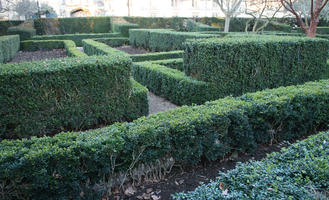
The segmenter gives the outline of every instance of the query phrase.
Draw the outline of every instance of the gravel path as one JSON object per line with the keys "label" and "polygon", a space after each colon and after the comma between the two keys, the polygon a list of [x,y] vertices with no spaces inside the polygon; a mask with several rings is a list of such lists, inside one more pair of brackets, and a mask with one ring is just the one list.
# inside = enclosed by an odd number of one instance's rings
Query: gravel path
{"label": "gravel path", "polygon": [[131,47],[133,46],[125,45],[127,46],[115,47],[115,49],[123,51],[129,54],[143,54],[150,53],[150,52],[144,49],[136,48]]}
{"label": "gravel path", "polygon": [[55,59],[60,58],[67,57],[67,54],[65,50],[63,49],[53,49],[55,50],[47,51],[35,51],[31,52],[19,51],[16,56],[17,57],[13,58],[10,62],[7,63],[13,63],[28,62],[42,60],[51,59]]}
{"label": "gravel path", "polygon": [[148,97],[149,99],[149,114],[154,114],[159,112],[163,112],[169,110],[177,108],[178,106],[161,97],[157,96],[150,92],[149,93]]}

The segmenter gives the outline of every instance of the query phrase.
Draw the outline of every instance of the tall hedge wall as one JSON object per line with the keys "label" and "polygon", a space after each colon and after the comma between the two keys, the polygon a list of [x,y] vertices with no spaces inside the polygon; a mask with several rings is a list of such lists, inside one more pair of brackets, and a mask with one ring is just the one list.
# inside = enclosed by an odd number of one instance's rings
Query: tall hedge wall
{"label": "tall hedge wall", "polygon": [[[115,178],[116,172],[120,171],[132,175],[136,181],[140,180],[142,175],[160,173],[171,167],[174,161],[181,164],[194,164],[200,161],[201,157],[211,160],[215,160],[228,154],[232,151],[242,152],[255,150],[258,143],[278,142],[293,138],[300,138],[311,131],[326,127],[329,122],[329,92],[328,88],[329,80],[323,80],[318,82],[310,82],[303,85],[286,87],[247,94],[237,98],[228,97],[199,106],[183,107],[165,112],[141,118],[130,123],[118,123],[104,128],[82,132],[71,132],[61,133],[53,137],[32,138],[28,140],[5,140],[0,143],[0,183],[7,186],[0,191],[4,199],[15,199],[19,197],[23,199],[97,199],[106,194],[106,189],[116,184],[120,184],[123,179]],[[172,157],[169,164],[163,163],[159,159],[167,156]],[[150,166],[154,171],[145,172],[145,166]],[[143,163],[140,170],[133,170]],[[154,162],[154,165],[146,165]]]}
{"label": "tall hedge wall", "polygon": [[51,35],[56,34],[65,34],[88,33],[106,33],[111,32],[112,21],[110,17],[75,17],[73,18],[43,18],[34,20],[34,25],[38,35],[42,35],[49,34]]}
{"label": "tall hedge wall", "polygon": [[256,37],[239,37],[220,39],[213,39],[191,40],[186,43],[184,58],[184,70],[186,74],[202,81],[212,82],[215,87],[218,97],[230,95],[239,95],[245,92],[255,91],[266,88],[274,88],[280,86],[296,84],[319,79],[327,67],[328,49],[329,51],[329,41],[322,39],[315,39],[299,37],[279,36],[260,36]]}
{"label": "tall hedge wall", "polygon": [[98,125],[107,124],[119,121],[123,121],[131,118],[127,109],[132,88],[132,84],[130,80],[131,72],[131,59],[124,54],[117,54],[110,57],[91,57],[71,58],[15,64],[0,65],[0,100],[1,104],[0,115],[0,138],[19,138],[57,133],[64,130],[79,130],[94,127]]}
{"label": "tall hedge wall", "polygon": [[23,23],[25,21],[19,20],[10,20],[8,21],[0,21],[0,36],[7,35],[7,30],[8,28],[13,26],[17,26]]}
{"label": "tall hedge wall", "polygon": [[135,47],[142,47],[149,50],[154,51],[162,51],[179,50],[183,49],[183,43],[186,39],[199,38],[204,38],[217,37],[214,35],[206,34],[202,34],[195,32],[176,32],[171,30],[163,29],[129,29],[129,40],[131,45]]}
{"label": "tall hedge wall", "polygon": [[13,35],[11,36],[0,36],[0,64],[4,62],[10,61],[17,53],[20,47],[20,39],[19,35]]}
{"label": "tall hedge wall", "polygon": [[249,163],[239,163],[236,168],[225,173],[219,171],[219,178],[206,185],[203,184],[193,191],[185,193],[181,193],[174,195],[174,199],[179,200],[204,200],[215,199],[219,200],[228,199],[308,199],[312,200],[319,199],[327,199],[328,195],[329,160],[328,158],[329,152],[329,137],[329,131],[317,134],[281,150],[281,153],[273,153],[267,156],[267,158],[261,161],[252,161]]}

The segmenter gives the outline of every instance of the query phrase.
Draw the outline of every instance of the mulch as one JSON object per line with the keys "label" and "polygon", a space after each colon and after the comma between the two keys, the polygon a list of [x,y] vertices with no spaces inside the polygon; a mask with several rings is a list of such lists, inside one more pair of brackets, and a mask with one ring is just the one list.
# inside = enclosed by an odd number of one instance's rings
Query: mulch
{"label": "mulch", "polygon": [[16,63],[27,62],[43,60],[47,60],[60,58],[67,57],[67,54],[65,50],[63,49],[52,49],[54,50],[46,51],[34,51],[30,52],[26,51],[19,51],[15,57],[9,62],[7,63]]}

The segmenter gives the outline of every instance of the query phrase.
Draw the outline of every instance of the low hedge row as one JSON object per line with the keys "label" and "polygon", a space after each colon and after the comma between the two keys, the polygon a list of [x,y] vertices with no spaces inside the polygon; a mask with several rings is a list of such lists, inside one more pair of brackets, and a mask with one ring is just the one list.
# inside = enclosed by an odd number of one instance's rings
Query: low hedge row
{"label": "low hedge row", "polygon": [[175,58],[177,59],[172,59],[160,60],[152,61],[153,64],[156,64],[165,66],[173,69],[178,69],[176,70],[182,71],[184,70],[183,65],[183,59],[181,58]]}
{"label": "low hedge row", "polygon": [[129,29],[137,29],[139,26],[136,24],[114,24],[113,22],[112,27],[112,32],[116,32],[120,33],[123,37],[129,37]]}
{"label": "low hedge row", "polygon": [[20,36],[20,40],[22,41],[24,40],[28,40],[32,38],[32,37],[36,35],[36,30],[32,28],[28,27],[20,26],[16,26],[14,27],[9,27],[7,31],[8,35],[18,35]]}
{"label": "low hedge row", "polygon": [[189,32],[193,32],[210,31],[220,31],[220,29],[216,27],[214,27],[204,24],[197,22],[194,21],[189,19],[188,21],[187,19],[187,31]]}
{"label": "low hedge row", "polygon": [[260,161],[253,161],[245,163],[240,163],[236,168],[225,173],[219,171],[219,179],[208,184],[203,184],[191,192],[185,193],[181,193],[173,195],[174,199],[181,200],[238,199],[326,199],[328,194],[329,182],[329,161],[328,157],[329,153],[329,131],[317,134],[290,146],[282,149],[280,153],[273,153],[268,155],[267,158]]}
{"label": "low hedge row", "polygon": [[209,100],[213,100],[212,96],[212,92],[207,82],[199,81],[187,76],[182,72],[175,69],[168,68],[164,66],[150,62],[144,62],[142,63],[133,63],[133,75],[134,79],[140,83],[145,86],[151,91],[156,94],[161,96],[178,105],[182,105],[201,104]]}
{"label": "low hedge row", "polygon": [[179,58],[183,58],[183,55],[184,51],[178,50],[178,51],[160,52],[152,53],[142,54],[138,54],[130,55],[131,59],[135,62],[141,62],[145,61],[160,60],[172,59]]}
{"label": "low hedge row", "polygon": [[20,37],[17,35],[13,35],[11,36],[1,36],[0,39],[0,64],[11,60],[17,53],[20,47]]}
{"label": "low hedge row", "polygon": [[[0,143],[0,182],[5,185],[1,192],[2,196],[6,199],[14,199],[18,196],[25,199],[81,199],[79,198],[94,199],[106,194],[106,189],[115,183],[113,176],[115,172],[128,170],[126,175],[134,175],[133,169],[140,164],[148,164],[167,156],[172,157],[176,162],[184,164],[194,164],[200,161],[201,157],[213,160],[223,157],[232,151],[242,152],[255,150],[257,143],[277,142],[293,138],[299,138],[313,130],[324,128],[329,122],[329,80],[323,80],[316,82],[310,82],[303,85],[286,87],[247,94],[237,98],[229,97],[198,106],[184,107],[140,118],[130,123],[119,123],[100,129],[83,132],[74,132],[60,133],[53,137],[32,138],[28,140],[5,140]],[[166,169],[164,165],[153,166],[157,173]],[[298,168],[294,163],[293,167]]]}
{"label": "low hedge row", "polygon": [[108,124],[119,121],[124,121],[131,118],[127,109],[132,88],[130,79],[131,73],[131,59],[124,54],[117,54],[110,57],[91,57],[71,58],[15,64],[8,64],[0,66],[0,104],[2,105],[0,111],[0,138],[19,138],[57,133],[63,130],[79,130],[94,127],[100,124]]}
{"label": "low hedge row", "polygon": [[[322,27],[318,26],[316,31],[318,35],[319,34],[329,34],[329,27]],[[301,33],[305,33],[304,32],[299,26],[297,29],[297,32]]]}
{"label": "low hedge row", "polygon": [[74,41],[77,46],[82,46],[82,41],[83,39],[96,38],[100,38],[119,37],[121,36],[120,33],[99,33],[93,34],[95,33],[91,33],[89,34],[73,34],[55,35],[51,35],[35,36],[31,39],[36,40],[70,40]]}
{"label": "low hedge row", "polygon": [[154,51],[164,51],[179,50],[183,49],[183,42],[187,39],[200,38],[204,38],[217,37],[214,35],[206,34],[202,34],[195,32],[176,32],[171,30],[165,29],[130,29],[129,32],[129,40],[131,45],[135,47],[142,47],[149,50]]}
{"label": "low hedge row", "polygon": [[69,57],[78,57],[87,56],[86,54],[78,50],[74,42],[70,40],[27,40],[21,42],[21,48],[19,48],[23,51],[32,51],[45,50],[49,50],[56,49],[65,48],[66,51]]}
{"label": "low hedge row", "polygon": [[117,47],[125,45],[129,45],[129,39],[125,37],[118,37],[114,38],[98,38],[93,40],[104,43],[109,46],[112,47]]}
{"label": "low hedge row", "polygon": [[105,55],[112,56],[124,54],[127,56],[129,55],[119,50],[112,48],[109,46],[103,43],[90,39],[83,39],[82,42],[83,48],[85,53],[90,56],[93,55]]}
{"label": "low hedge row", "polygon": [[215,89],[214,92],[220,97],[231,95],[238,95],[267,88],[274,88],[280,86],[298,84],[312,80],[318,80],[324,72],[327,67],[327,62],[329,46],[329,41],[322,39],[316,39],[301,37],[277,36],[251,36],[249,37],[239,37],[220,39],[213,39],[191,40],[185,43],[186,47],[184,57],[184,70],[186,74],[195,78],[201,81],[212,83]]}
{"label": "low hedge row", "polygon": [[7,34],[7,30],[9,27],[16,26],[20,25],[21,24],[25,22],[21,20],[5,20],[7,21],[1,20],[0,23],[0,36],[8,35]]}

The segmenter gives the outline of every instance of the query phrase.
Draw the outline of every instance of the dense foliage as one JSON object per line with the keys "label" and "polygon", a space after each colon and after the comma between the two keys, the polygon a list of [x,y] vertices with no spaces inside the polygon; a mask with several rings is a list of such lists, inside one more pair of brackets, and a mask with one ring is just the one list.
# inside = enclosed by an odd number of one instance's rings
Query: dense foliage
{"label": "dense foliage", "polygon": [[88,33],[106,33],[111,32],[112,21],[110,17],[74,17],[72,18],[43,18],[34,20],[34,26],[36,30],[38,35],[53,34],[65,34]]}
{"label": "dense foliage", "polygon": [[180,50],[184,48],[183,43],[186,39],[201,38],[205,38],[216,37],[215,35],[205,34],[201,34],[197,32],[177,32],[169,30],[163,29],[130,29],[129,32],[129,38],[130,44],[134,47],[142,47],[149,50],[154,51],[163,51]]}
{"label": "dense foliage", "polygon": [[50,35],[36,36],[31,39],[36,40],[70,40],[74,41],[77,46],[82,46],[82,41],[83,39],[96,38],[115,37],[121,37],[120,33],[91,33],[89,34],[73,34],[55,35]]}
{"label": "dense foliage", "polygon": [[182,71],[184,70],[183,65],[183,59],[181,58],[177,58],[173,59],[159,60],[152,61],[153,64],[157,64],[165,66],[173,69],[178,69],[176,70]]}
{"label": "dense foliage", "polygon": [[130,56],[134,62],[150,61],[155,60],[162,60],[178,58],[183,58],[183,55],[184,51],[178,50],[177,51],[161,52],[150,53],[142,54],[136,54],[130,55]]}
{"label": "dense foliage", "polygon": [[20,47],[20,37],[17,35],[13,35],[11,36],[0,36],[0,64],[4,62],[10,61],[17,53]]}
{"label": "dense foliage", "polygon": [[150,62],[145,62],[141,63],[135,63],[133,66],[133,73],[134,79],[140,83],[145,86],[151,91],[156,94],[164,97],[169,100],[169,101],[178,105],[183,105],[200,104],[212,99],[212,93],[208,83],[201,81],[199,81],[187,76],[182,72],[175,69],[168,68],[164,66]]}
{"label": "dense foliage", "polygon": [[192,20],[187,20],[187,31],[192,32],[210,31],[220,31],[220,29],[215,27],[210,26],[205,24],[199,23]]}
{"label": "dense foliage", "polygon": [[7,35],[7,30],[8,28],[13,26],[17,26],[23,23],[25,21],[19,20],[15,20],[5,21],[1,20],[0,23],[0,36]]}
{"label": "dense foliage", "polygon": [[[96,199],[105,193],[107,187],[116,181],[112,177],[114,172],[127,170],[128,175],[132,171],[131,169],[141,163],[149,163],[166,156],[172,156],[176,162],[183,164],[194,164],[200,161],[201,157],[213,160],[223,157],[232,151],[242,152],[255,150],[257,143],[277,142],[293,138],[299,138],[313,130],[326,127],[329,122],[329,79],[316,82],[310,82],[303,85],[286,87],[247,94],[237,98],[229,97],[198,106],[184,107],[162,113],[140,118],[130,123],[119,123],[100,129],[83,132],[74,132],[60,133],[53,137],[33,138],[29,140],[5,140],[0,143],[0,182],[5,186],[0,192],[4,199],[16,199],[20,197],[24,199],[78,199],[83,197],[87,199]],[[94,61],[96,57],[90,57]]]}
{"label": "dense foliage", "polygon": [[129,104],[132,85],[130,80],[131,72],[131,59],[124,54],[117,54],[110,57],[91,57],[71,58],[43,61],[13,64],[0,65],[0,101],[1,105],[0,114],[0,138],[18,138],[57,133],[63,130],[79,130],[94,127],[101,124],[108,124],[119,121],[131,120],[127,106]]}
{"label": "dense foliage", "polygon": [[16,34],[20,36],[20,39],[21,41],[30,39],[34,36],[36,35],[36,30],[32,28],[28,27],[20,26],[16,26],[12,27],[9,27],[7,31],[8,35],[16,35]]}
{"label": "dense foliage", "polygon": [[217,97],[223,97],[229,95],[240,95],[246,92],[250,92],[268,88],[274,88],[280,86],[299,84],[311,80],[318,80],[324,72],[327,67],[327,62],[329,46],[329,41],[322,39],[314,39],[302,37],[276,36],[256,36],[250,35],[247,37],[239,37],[220,39],[213,39],[191,40],[185,43],[186,45],[184,57],[184,70],[186,74],[199,80],[209,82],[214,85]]}
{"label": "dense foliage", "polygon": [[315,199],[327,199],[329,184],[329,141],[329,132],[323,132],[291,145],[287,148],[282,149],[280,153],[273,153],[267,156],[267,158],[261,161],[252,161],[248,163],[240,164],[234,169],[224,173],[219,171],[219,178],[215,181],[213,181],[207,185],[203,184],[195,190],[191,192],[173,195],[175,200],[204,200],[237,199]]}
{"label": "dense foliage", "polygon": [[100,42],[101,42],[111,47],[117,47],[127,45],[129,45],[129,39],[125,37],[115,37],[113,38],[97,38],[93,40]]}
{"label": "dense foliage", "polygon": [[136,24],[114,24],[113,22],[112,27],[112,32],[118,32],[124,37],[129,37],[129,29],[137,29],[139,26]]}

